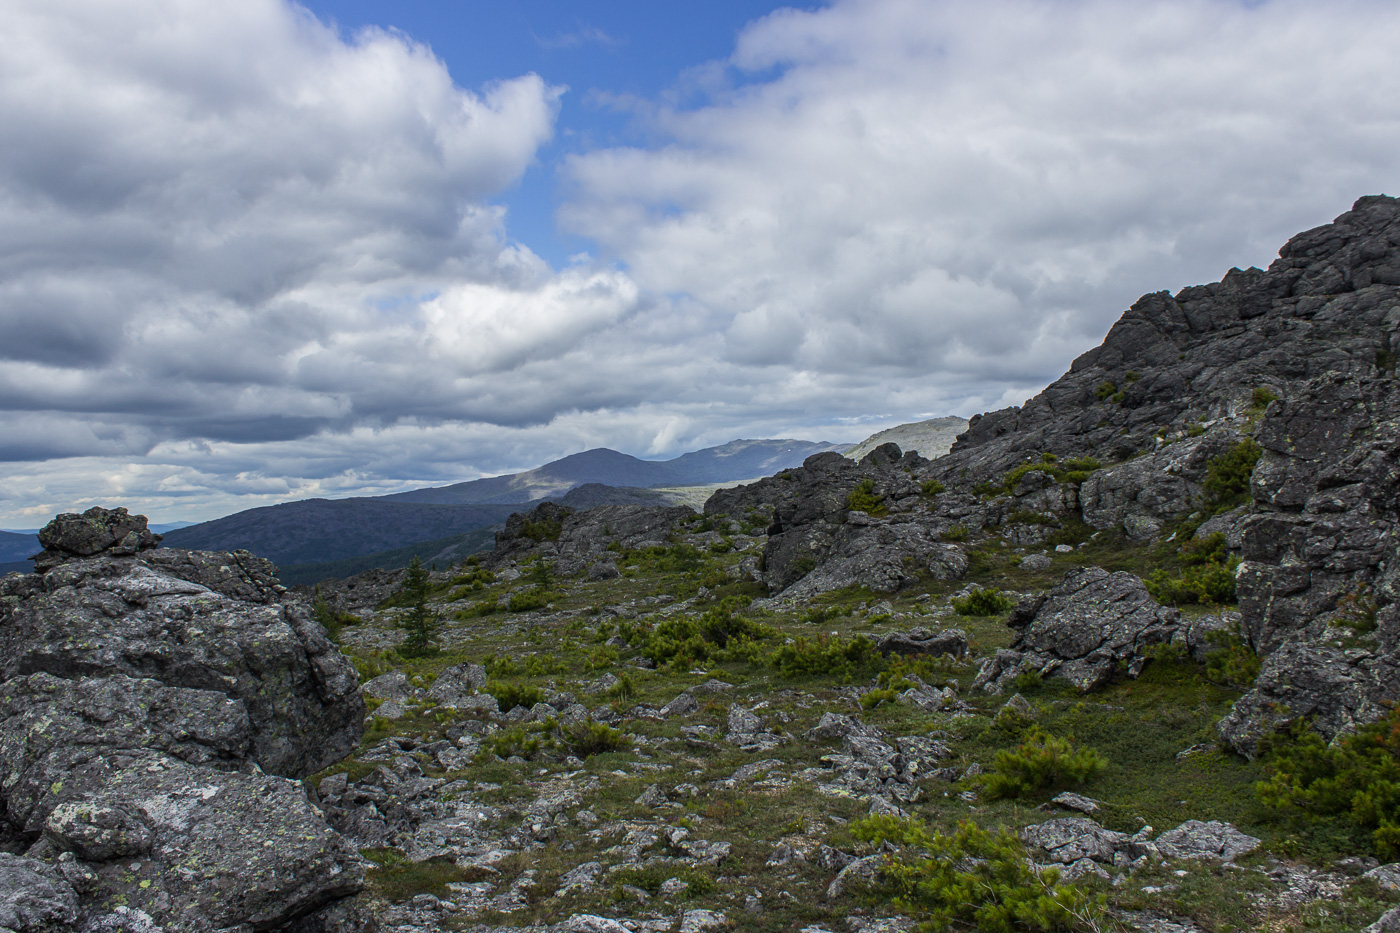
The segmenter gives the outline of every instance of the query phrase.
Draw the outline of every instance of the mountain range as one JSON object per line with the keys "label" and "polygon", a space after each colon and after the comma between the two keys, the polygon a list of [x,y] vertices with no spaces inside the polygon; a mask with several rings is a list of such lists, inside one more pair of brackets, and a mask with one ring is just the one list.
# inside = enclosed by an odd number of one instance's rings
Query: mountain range
{"label": "mountain range", "polygon": [[799,464],[814,453],[846,451],[849,445],[786,439],[743,439],[662,461],[647,461],[603,447],[581,452],[524,472],[377,497],[312,499],[253,509],[167,532],[165,546],[205,550],[246,549],[278,563],[283,581],[297,584],[381,566],[402,566],[416,556],[425,561],[458,559],[491,543],[491,530],[526,503],[552,497],[579,506],[633,502],[671,503],[681,496],[655,487],[686,487],[756,479]]}

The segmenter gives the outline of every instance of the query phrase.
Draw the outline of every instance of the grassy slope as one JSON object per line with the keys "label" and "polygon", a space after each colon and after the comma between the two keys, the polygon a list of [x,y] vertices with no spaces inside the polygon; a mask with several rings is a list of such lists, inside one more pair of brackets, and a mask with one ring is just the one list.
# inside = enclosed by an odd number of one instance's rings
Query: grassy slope
{"label": "grassy slope", "polygon": [[[590,707],[662,706],[683,690],[715,677],[733,685],[733,691],[695,695],[702,708],[692,716],[662,721],[628,716],[618,725],[638,743],[631,749],[590,756],[581,768],[600,785],[583,803],[602,820],[600,832],[566,821],[550,844],[498,865],[505,880],[533,868],[541,877],[525,911],[462,918],[455,924],[557,922],[576,912],[632,917],[695,907],[721,909],[744,930],[789,931],[813,923],[840,930],[854,910],[890,915],[891,906],[849,897],[828,902],[823,895],[834,874],[809,860],[767,866],[780,842],[811,852],[824,843],[859,851],[845,827],[868,808],[853,798],[814,793],[810,774],[840,743],[811,743],[800,738],[828,710],[856,716],[891,735],[938,736],[950,744],[955,767],[992,766],[996,754],[1021,738],[992,721],[1006,699],[969,692],[979,661],[1012,639],[1004,617],[968,618],[952,614],[948,597],[961,586],[929,582],[893,597],[845,590],[781,612],[750,610],[745,615],[775,630],[750,658],[643,671],[633,664],[648,627],[663,620],[641,601],[663,594],[680,600],[702,595],[688,612],[695,615],[725,596],[762,596],[755,584],[728,580],[724,574],[743,554],[695,550],[623,557],[624,578],[610,582],[557,581],[545,611],[479,613],[528,587],[527,582],[445,585],[438,596],[451,620],[440,656],[409,661],[375,645],[394,640],[383,619],[345,630],[341,639],[365,677],[400,668],[425,685],[451,663],[486,660],[494,679],[544,691],[569,690]],[[1162,661],[1143,675],[1082,697],[1051,683],[1024,685],[1043,729],[1100,750],[1109,767],[1076,789],[1105,803],[1102,822],[1129,833],[1148,823],[1161,832],[1189,819],[1226,819],[1278,851],[1322,861],[1337,854],[1296,839],[1258,808],[1251,787],[1265,768],[1214,748],[1214,726],[1239,693],[1207,681],[1203,668],[1190,662]],[[1288,905],[1264,870],[1273,867],[1266,854],[1255,854],[1236,872],[1205,863],[1171,865],[1132,875],[1121,886],[1096,888],[1118,907],[1189,916],[1210,933],[1240,930],[1354,930],[1372,921],[1393,898],[1363,883],[1310,905]],[[974,659],[932,662],[920,670],[929,683],[953,686],[972,709],[962,714],[930,713],[902,701],[865,711],[857,701],[886,666],[880,660],[845,675],[786,677],[765,662],[784,640],[826,634],[836,637],[954,626],[968,631]],[[558,877],[585,861],[614,864],[622,826],[685,827],[698,837],[731,842],[731,856],[717,866],[685,869],[661,863],[608,875],[593,893],[554,898]],[[1053,583],[1078,564],[1092,563],[1144,573],[1170,555],[1107,536],[1078,535],[1086,545],[1071,553],[1051,553],[1053,568],[1030,575],[1016,568],[1017,552],[993,541],[976,542],[975,580],[1023,593]],[[523,806],[543,783],[575,772],[562,745],[524,763],[486,754],[464,771],[445,774],[433,759],[420,759],[428,775],[475,781],[482,804]],[[1051,795],[991,802],[965,798],[978,784],[931,780],[921,800],[907,807],[914,817],[946,832],[962,820],[1015,829],[1050,816],[1034,808]],[[393,902],[425,891],[451,897],[450,882],[481,880],[449,864],[411,864],[388,850],[366,853],[382,866],[371,872],[371,896]],[[708,751],[684,743],[681,726],[708,726],[722,736],[730,706],[761,704],[760,714],[793,740],[755,757],[722,741]],[[362,753],[391,736],[439,739],[454,717],[425,704],[404,720],[375,719]],[[668,788],[688,782],[701,790],[657,811],[634,802],[644,789],[657,782]],[[730,789],[721,783],[745,763],[775,758],[779,777]],[[655,893],[670,876],[692,883],[685,895],[640,904],[624,885]],[[627,677],[632,696],[587,695],[581,687],[608,673]],[[330,770],[363,775],[376,765],[354,756]],[[748,912],[742,905],[755,890],[762,892],[762,911]],[[604,643],[620,633],[630,641],[620,651]],[[1209,749],[1177,759],[1178,753],[1198,744]]]}

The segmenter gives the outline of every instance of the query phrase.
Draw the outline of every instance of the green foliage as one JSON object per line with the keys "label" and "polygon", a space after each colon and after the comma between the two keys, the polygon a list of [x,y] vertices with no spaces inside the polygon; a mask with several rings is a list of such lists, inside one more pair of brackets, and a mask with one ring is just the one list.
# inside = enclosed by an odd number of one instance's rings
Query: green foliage
{"label": "green foliage", "polygon": [[874,517],[879,517],[889,514],[883,495],[875,493],[875,486],[873,478],[867,477],[860,481],[847,497],[847,506],[852,511],[863,512]]}
{"label": "green foliage", "polygon": [[714,878],[700,870],[663,863],[630,865],[611,874],[608,878],[620,886],[624,885],[639,888],[654,896],[658,894],[663,883],[675,877],[689,885],[682,896],[687,899],[706,895],[714,892],[715,884]]}
{"label": "green foliage", "polygon": [[361,624],[362,620],[358,617],[344,611],[336,610],[323,598],[318,591],[314,598],[312,610],[313,618],[326,630],[328,638],[333,642],[339,643],[343,628]]}
{"label": "green foliage", "polygon": [[1125,400],[1125,392],[1118,389],[1116,385],[1110,381],[1105,381],[1098,386],[1095,390],[1095,396],[1098,400],[1118,404]]}
{"label": "green foliage", "polygon": [[557,541],[562,531],[562,520],[542,520],[526,520],[522,525],[521,534],[537,542],[552,541]]}
{"label": "green foliage", "polygon": [[361,849],[359,853],[374,865],[367,872],[366,879],[371,890],[390,903],[406,901],[420,894],[428,894],[443,898],[451,896],[449,884],[476,880],[474,870],[460,867],[454,862],[435,861],[411,862],[400,850],[392,848]]}
{"label": "green foliage", "polygon": [[967,616],[990,616],[1009,611],[1015,604],[1015,600],[995,589],[979,589],[971,592],[965,597],[956,597],[949,601],[957,614]]}
{"label": "green foliage", "polygon": [[770,658],[770,664],[785,678],[812,676],[834,676],[849,681],[860,668],[870,665],[877,658],[874,642],[860,635],[848,639],[837,636],[822,635],[812,639],[800,637],[777,648]]}
{"label": "green foliage", "polygon": [[541,739],[540,735],[531,733],[521,726],[515,726],[486,738],[481,745],[482,749],[496,755],[502,759],[517,757],[530,761],[538,758],[547,741]]}
{"label": "green foliage", "polygon": [[887,688],[878,688],[869,691],[860,697],[860,706],[867,711],[873,710],[886,703],[892,704],[897,701],[899,694],[895,689]]}
{"label": "green foliage", "polygon": [[734,613],[745,601],[741,599],[727,598],[698,617],[692,616],[678,616],[661,621],[647,638],[641,649],[643,655],[659,665],[668,663],[677,668],[686,668],[705,663],[722,663],[733,660],[754,660],[758,657],[755,646],[756,642],[772,638],[777,633],[770,627]]}
{"label": "green foliage", "polygon": [[514,682],[491,681],[486,684],[486,692],[497,700],[501,712],[505,713],[518,706],[529,708],[544,701],[544,695],[539,688]]}
{"label": "green foliage", "polygon": [[1206,657],[1206,676],[1211,682],[1239,689],[1248,689],[1258,677],[1261,666],[1261,658],[1237,635],[1222,631],[1215,631],[1207,634],[1206,641],[1217,649]]}
{"label": "green foliage", "polygon": [[1027,797],[1043,791],[1062,789],[1079,784],[1105,768],[1108,763],[1092,748],[1076,749],[1069,739],[1054,737],[1035,727],[1015,749],[1004,749],[995,753],[994,772],[983,778],[983,792],[990,799]]}
{"label": "green foliage", "polygon": [[932,498],[946,491],[946,486],[936,479],[928,479],[923,482],[920,487],[921,495],[926,498]]}
{"label": "green foliage", "polygon": [[1251,402],[1251,412],[1257,415],[1261,414],[1271,402],[1278,400],[1280,396],[1268,387],[1261,386],[1255,388],[1252,393]]}
{"label": "green foliage", "polygon": [[1261,803],[1287,818],[1306,820],[1343,819],[1368,832],[1376,854],[1387,862],[1400,857],[1400,710],[1392,709],[1385,717],[1329,744],[1301,723],[1295,723],[1288,734],[1267,744],[1266,753],[1272,774],[1254,787]]}
{"label": "green foliage", "polygon": [[615,684],[607,690],[608,695],[616,699],[627,700],[634,698],[636,695],[636,690],[635,686],[627,673],[623,673]]}
{"label": "green foliage", "polygon": [[627,735],[602,723],[583,721],[572,724],[564,730],[564,740],[574,755],[580,758],[586,758],[592,755],[621,750],[630,746],[631,742]]}
{"label": "green foliage", "polygon": [[1141,374],[1136,371],[1130,370],[1125,373],[1124,380],[1129,384],[1135,383],[1141,379]]}
{"label": "green foliage", "polygon": [[435,641],[442,631],[443,623],[439,614],[427,607],[430,588],[429,573],[415,556],[408,568],[400,593],[408,608],[408,612],[399,623],[407,634],[397,650],[403,657],[422,657],[437,653]]}
{"label": "green foliage", "polygon": [[967,540],[970,534],[969,529],[963,525],[952,525],[940,534],[940,539],[945,542],[959,542]]}
{"label": "green foliage", "polygon": [[[1090,896],[1080,887],[1059,883],[1059,872],[1052,868],[1039,873],[1028,864],[1022,844],[1008,831],[993,833],[970,823],[962,823],[952,835],[905,830],[901,836],[928,850],[927,857],[888,857],[881,873],[880,891],[900,910],[924,920],[928,930],[957,930],[984,933],[1068,933],[1096,928],[1107,900]],[[898,832],[890,826],[871,831],[878,835]]]}
{"label": "green foliage", "polygon": [[509,596],[508,603],[508,609],[512,612],[526,612],[545,608],[550,602],[552,594],[549,590],[535,587],[527,590],[516,591]]}
{"label": "green foliage", "polygon": [[853,613],[853,608],[849,606],[839,608],[832,606],[822,606],[808,609],[798,616],[797,621],[809,624],[820,625],[839,618],[850,617]]}
{"label": "green foliage", "polygon": [[1374,631],[1377,624],[1377,615],[1379,607],[1373,596],[1370,586],[1362,585],[1356,591],[1344,595],[1337,600],[1337,611],[1332,621],[1337,624],[1350,629],[1358,635],[1365,635]]}
{"label": "green foliage", "polygon": [[1207,506],[1212,513],[1224,512],[1244,503],[1249,499],[1250,478],[1263,450],[1252,438],[1245,438],[1208,463],[1207,476],[1203,484],[1207,499]]}
{"label": "green foliage", "polygon": [[634,567],[641,571],[665,573],[693,573],[702,569],[706,564],[705,556],[696,548],[690,545],[681,544],[668,546],[655,546],[629,551],[619,560],[619,565],[625,567]]}
{"label": "green foliage", "polygon": [[1239,558],[1228,553],[1225,534],[1215,533],[1201,539],[1188,539],[1178,550],[1177,555],[1182,565],[1182,574],[1174,577],[1164,569],[1158,567],[1145,582],[1150,594],[1160,602],[1177,607],[1196,604],[1231,605],[1236,601],[1235,573],[1240,563]]}
{"label": "green foliage", "polygon": [[1026,475],[1032,472],[1043,472],[1059,483],[1082,483],[1093,472],[1101,468],[1103,464],[1091,457],[1072,458],[1061,462],[1055,455],[1047,452],[1041,455],[1041,460],[1024,463],[1010,471],[1003,477],[1000,487],[994,487],[997,492],[1011,493]]}

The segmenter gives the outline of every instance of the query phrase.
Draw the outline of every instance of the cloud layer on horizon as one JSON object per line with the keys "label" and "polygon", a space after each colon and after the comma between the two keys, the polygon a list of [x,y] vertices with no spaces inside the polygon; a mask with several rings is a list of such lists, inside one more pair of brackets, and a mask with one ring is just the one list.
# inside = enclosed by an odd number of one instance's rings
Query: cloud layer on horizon
{"label": "cloud layer on horizon", "polygon": [[1400,84],[1387,39],[1400,28],[1400,8],[1358,0],[1336,4],[1007,0],[978,6],[905,0],[847,0],[815,12],[778,11],[746,28],[731,58],[680,74],[674,96],[630,104],[655,145],[584,152],[565,164],[561,224],[597,244],[597,256],[557,270],[508,237],[507,196],[551,136],[564,91],[538,75],[510,76],[476,91],[461,89],[420,38],[373,30],[348,38],[280,0],[224,6],[181,0],[124,0],[123,4],[21,0],[9,16],[10,51],[0,64],[0,208],[0,516],[8,526],[37,525],[55,510],[101,501],[131,503],[165,519],[204,517],[293,497],[373,493],[527,467],[591,445],[662,456],[747,435],[853,440],[900,420],[1016,404],[1055,377],[1142,292],[1218,279],[1231,265],[1267,264],[1286,237],[1393,183],[1400,144]]}

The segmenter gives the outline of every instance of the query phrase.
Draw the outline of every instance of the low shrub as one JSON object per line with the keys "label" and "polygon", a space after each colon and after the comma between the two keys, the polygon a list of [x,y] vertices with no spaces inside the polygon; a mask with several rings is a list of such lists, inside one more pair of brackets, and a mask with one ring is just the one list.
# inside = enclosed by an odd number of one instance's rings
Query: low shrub
{"label": "low shrub", "polygon": [[1341,819],[1368,833],[1375,852],[1384,861],[1400,859],[1400,709],[1392,709],[1385,717],[1329,744],[1300,721],[1262,748],[1272,774],[1254,786],[1259,800],[1284,818],[1307,820]]}
{"label": "low shrub", "polygon": [[1159,567],[1144,582],[1150,594],[1160,602],[1177,607],[1199,604],[1217,605],[1232,604],[1236,601],[1235,573],[1240,563],[1239,558],[1228,553],[1224,533],[1214,533],[1202,539],[1188,540],[1178,551],[1178,557],[1183,567],[1180,575],[1174,576]]}
{"label": "low shrub", "polygon": [[1054,454],[1043,453],[1040,460],[1022,464],[1008,472],[1003,478],[999,487],[993,487],[996,492],[1011,493],[1025,476],[1032,472],[1043,472],[1059,483],[1082,483],[1093,472],[1101,468],[1103,464],[1091,457],[1072,458],[1061,462]]}
{"label": "low shrub", "polygon": [[491,681],[486,684],[486,692],[496,699],[501,712],[505,713],[518,706],[529,708],[544,701],[544,695],[539,688],[512,682]]}
{"label": "low shrub", "polygon": [[315,598],[312,611],[313,617],[326,630],[328,639],[338,644],[344,628],[355,626],[363,623],[360,618],[350,613],[335,609],[325,600],[318,593]]}
{"label": "low shrub", "polygon": [[837,636],[822,635],[811,639],[800,637],[775,649],[770,658],[770,664],[785,678],[809,676],[834,676],[850,681],[859,669],[871,664],[877,657],[874,641],[859,635],[848,639]]}
{"label": "low shrub", "polygon": [[945,485],[935,479],[928,479],[923,482],[920,487],[921,495],[926,498],[931,498],[946,491]]}
{"label": "low shrub", "polygon": [[968,528],[963,525],[953,525],[942,532],[940,536],[941,540],[945,542],[959,542],[967,540],[970,533]]}
{"label": "low shrub", "polygon": [[532,734],[521,726],[515,726],[486,738],[481,745],[482,749],[496,755],[502,759],[517,757],[530,761],[537,759],[548,740],[537,734]]}
{"label": "low shrub", "polygon": [[873,710],[886,703],[892,704],[897,701],[899,694],[895,689],[887,688],[878,688],[869,691],[860,697],[860,706],[867,711]]}
{"label": "low shrub", "polygon": [[1209,462],[1207,466],[1207,476],[1203,483],[1208,509],[1213,513],[1225,512],[1249,500],[1251,474],[1262,454],[1262,449],[1252,438],[1245,438]]}
{"label": "low shrub", "polygon": [[540,587],[533,587],[529,589],[517,591],[510,594],[507,605],[510,612],[524,612],[542,609],[549,605],[553,595],[551,591]]}
{"label": "low shrub", "polygon": [[990,616],[1008,612],[1015,604],[1015,600],[995,589],[979,589],[971,592],[965,597],[954,597],[950,602],[957,614],[967,616]]}
{"label": "low shrub", "polygon": [[625,733],[601,723],[584,721],[575,723],[564,730],[564,740],[573,754],[579,758],[586,758],[592,755],[621,750],[630,746],[631,740]]}
{"label": "low shrub", "polygon": [[[970,823],[961,823],[953,834],[928,833],[921,827],[867,829],[853,824],[853,832],[863,831],[925,850],[927,855],[891,855],[886,858],[876,890],[896,908],[925,922],[924,930],[975,930],[979,933],[1063,933],[1099,929],[1107,898],[1091,896],[1080,887],[1060,883],[1058,869],[1035,870],[1028,861],[1023,847],[1014,834],[1004,830],[994,833]],[[867,824],[883,817],[857,822]]]}
{"label": "low shrub", "polygon": [[847,496],[847,506],[852,511],[864,512],[874,517],[879,517],[888,514],[888,508],[885,504],[884,496],[876,493],[873,479],[868,477],[861,480]]}
{"label": "low shrub", "polygon": [[562,520],[526,520],[522,525],[521,534],[537,542],[552,541],[557,541],[562,531]]}
{"label": "low shrub", "polygon": [[741,599],[727,598],[698,617],[692,616],[678,616],[660,622],[646,639],[641,649],[643,655],[658,664],[670,664],[676,667],[689,667],[705,663],[722,663],[733,660],[756,660],[759,656],[754,643],[773,638],[777,633],[770,627],[735,614],[735,610],[745,602]]}
{"label": "low shrub", "polygon": [[1224,631],[1215,631],[1207,634],[1206,641],[1216,649],[1206,656],[1206,677],[1212,682],[1237,689],[1248,689],[1258,677],[1262,662],[1256,653],[1237,635]]}
{"label": "low shrub", "polygon": [[1062,789],[1079,784],[1105,768],[1108,763],[1092,748],[1075,748],[1071,740],[1052,736],[1035,727],[1016,748],[999,750],[994,757],[994,771],[982,779],[983,794],[990,799],[1025,797],[1053,789]]}

